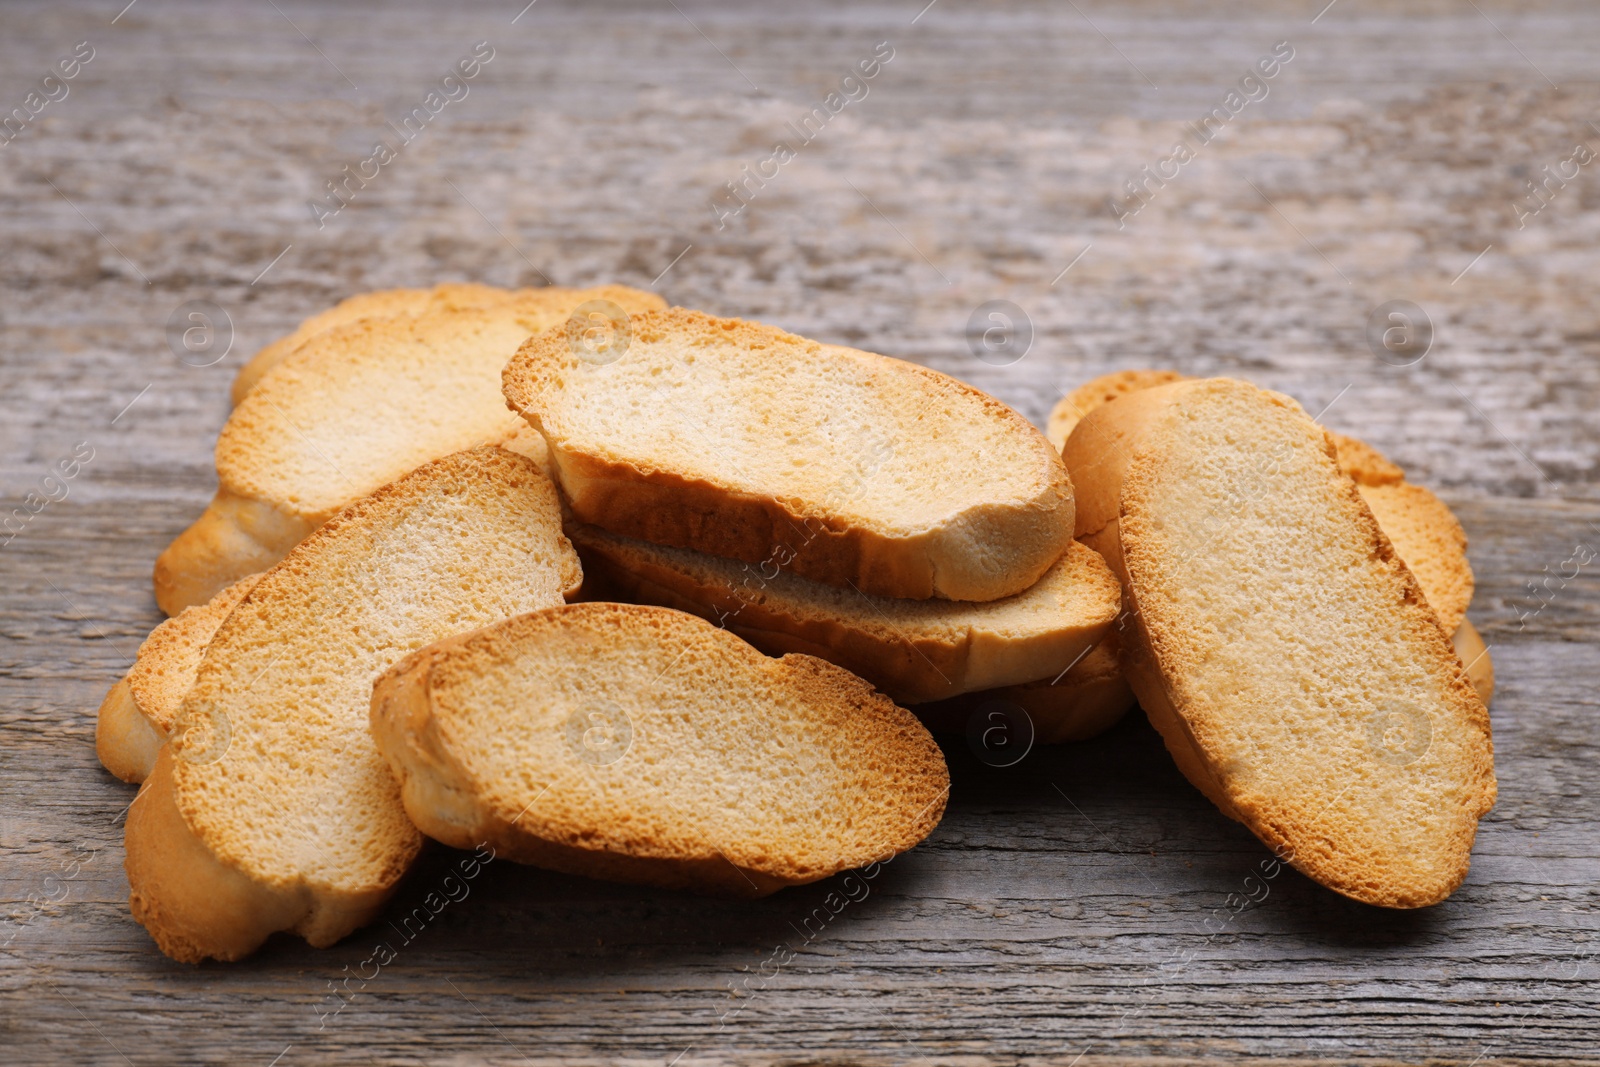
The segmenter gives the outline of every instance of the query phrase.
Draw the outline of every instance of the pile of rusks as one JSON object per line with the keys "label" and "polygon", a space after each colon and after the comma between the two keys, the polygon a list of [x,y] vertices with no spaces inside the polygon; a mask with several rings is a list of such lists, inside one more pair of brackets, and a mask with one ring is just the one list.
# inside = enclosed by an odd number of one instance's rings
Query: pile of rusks
{"label": "pile of rusks", "polygon": [[309,320],[244,366],[216,450],[216,499],[156,561],[155,598],[167,614],[100,708],[96,747],[112,774],[143,785],[125,826],[131,912],[174,959],[241,959],[279,930],[328,946],[375,918],[429,839],[580,875],[752,897],[886,859],[921,842],[941,820],[950,783],[931,733],[999,699],[1026,712],[1039,744],[1084,740],[1141,704],[1187,778],[1309,878],[1369,904],[1411,908],[1441,901],[1463,881],[1478,820],[1494,803],[1487,652],[1464,616],[1473,589],[1462,528],[1438,499],[1369,447],[1319,428],[1293,400],[1240,381],[1129,371],[1089,383],[1060,402],[1044,435],[995,398],[922,366],[680,308],[629,288],[508,290],[454,284],[357,296]]}

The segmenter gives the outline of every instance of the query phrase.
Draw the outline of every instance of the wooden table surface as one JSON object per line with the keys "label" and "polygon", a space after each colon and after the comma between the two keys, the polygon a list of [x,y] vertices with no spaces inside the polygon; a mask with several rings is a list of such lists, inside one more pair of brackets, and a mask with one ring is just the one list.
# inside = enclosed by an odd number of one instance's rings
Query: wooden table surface
{"label": "wooden table surface", "polygon": [[[1582,4],[1303,2],[1268,4],[1004,4],[959,0],[746,6],[699,0],[396,5],[75,1],[8,5],[0,15],[0,109],[17,108],[82,41],[93,56],[0,151],[0,492],[13,519],[0,553],[0,909],[0,1061],[20,1063],[1000,1063],[1266,1059],[1477,1063],[1600,1058],[1597,677],[1600,430],[1600,184],[1577,147],[1600,150],[1600,99],[1592,70],[1600,13]],[[1230,910],[1265,850],[1184,782],[1141,715],[1092,743],[1034,751],[1016,767],[991,769],[950,740],[954,790],[944,824],[838,915],[814,920],[829,883],[735,904],[605,885],[497,863],[336,1015],[322,1015],[330,987],[395,935],[382,923],[322,952],[285,937],[242,965],[178,966],[160,955],[127,911],[120,819],[134,792],[99,769],[92,747],[94,709],[158,618],[148,582],[153,558],[205,505],[232,371],[259,346],[351,291],[452,279],[652,286],[671,300],[921,361],[986,388],[1039,423],[1064,389],[1113,368],[1152,366],[1243,376],[1293,395],[1332,428],[1363,436],[1448,500],[1467,527],[1478,585],[1471,615],[1493,648],[1499,805],[1482,823],[1469,880],[1446,904],[1411,914],[1368,909],[1285,872],[1258,905]],[[337,215],[317,220],[310,206],[483,40],[494,57]],[[719,229],[716,191],[752,168],[883,41],[893,57]],[[1134,214],[1126,190],[1282,40],[1294,58]],[[1432,350],[1409,367],[1378,359],[1365,338],[1371,309],[1394,299],[1419,304],[1432,323]],[[986,300],[1020,306],[1034,336],[1025,357],[1003,366],[974,357],[966,322]],[[168,318],[195,299],[218,304],[232,324],[200,355],[169,343]],[[394,905],[408,911],[442,878],[451,856],[435,851]]]}

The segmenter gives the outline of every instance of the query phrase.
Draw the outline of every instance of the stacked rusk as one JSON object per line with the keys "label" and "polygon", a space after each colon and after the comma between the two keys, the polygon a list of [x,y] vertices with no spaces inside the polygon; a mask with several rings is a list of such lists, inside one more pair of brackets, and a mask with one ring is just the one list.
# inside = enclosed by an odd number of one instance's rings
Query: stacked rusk
{"label": "stacked rusk", "polygon": [[[1105,634],[1117,612],[1117,585],[1100,558],[1072,541],[1072,491],[1057,453],[1009,409],[942,376],[877,356],[827,348],[772,330],[671,309],[632,291],[508,293],[444,288],[403,293],[313,321],[251,363],[217,449],[220,490],[208,513],[164,553],[155,573],[159,602],[172,613],[104,703],[96,742],[105,765],[143,787],[127,818],[130,906],[166,953],[182,960],[243,958],[277,930],[329,945],[374,918],[417,856],[424,835],[563,871],[673,887],[756,896],[889,858],[924,839],[941,818],[950,785],[941,752],[917,719],[836,661],[845,648],[864,671],[908,632],[914,663],[882,669],[885,688],[936,696],[1057,674]],[[784,578],[850,594],[847,604],[796,594],[837,635],[771,659],[727,629],[670,607],[572,602],[583,576],[564,524],[596,543],[633,534],[757,561],[785,553]],[[632,326],[625,359],[600,360],[561,325],[594,300]],[[523,417],[506,409],[502,368]],[[617,522],[643,506],[650,523]]]}
{"label": "stacked rusk", "polygon": [[766,326],[672,308],[638,317],[627,350],[601,359],[553,334],[532,338],[506,367],[503,384],[509,404],[543,434],[550,464],[570,511],[567,531],[583,560],[591,596],[668,606],[699,615],[771,654],[804,652],[846,667],[901,704],[918,705],[992,691],[1028,709],[1043,740],[1064,740],[1096,732],[1132,702],[1123,685],[1108,696],[1098,684],[1110,657],[1089,655],[1110,634],[1120,606],[1116,580],[1098,554],[1073,540],[1074,489],[1060,456],[1039,431],[998,400],[936,371],[868,352],[818,343]]}
{"label": "stacked rusk", "polygon": [[[961,724],[994,699],[1022,708],[1042,743],[1081,739],[1106,728],[1138,698],[1189,780],[1305,874],[1359,901],[1404,908],[1442,901],[1463,879],[1477,821],[1494,801],[1487,656],[1464,617],[1473,586],[1461,528],[1442,504],[1368,447],[1325,433],[1291,401],[1242,382],[1139,372],[1093,382],[1062,402],[1047,438],[995,398],[922,366],[679,308],[624,288],[515,291],[453,285],[360,297],[311,319],[244,368],[217,449],[217,498],[157,561],[156,600],[169,613],[101,706],[96,747],[107,769],[142,786],[126,829],[131,910],[172,957],[240,959],[278,930],[330,945],[377,916],[428,838],[566,872],[751,897],[887,859],[920,843],[942,818],[950,774],[924,723]],[[610,343],[594,345],[587,310],[610,322]]]}

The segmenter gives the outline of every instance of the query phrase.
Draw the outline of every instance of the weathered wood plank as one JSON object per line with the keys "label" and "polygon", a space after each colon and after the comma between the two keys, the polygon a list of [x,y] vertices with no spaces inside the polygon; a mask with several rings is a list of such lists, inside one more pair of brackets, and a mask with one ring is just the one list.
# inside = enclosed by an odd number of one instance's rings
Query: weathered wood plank
{"label": "weathered wood plank", "polygon": [[[702,1],[520,9],[143,3],[122,13],[79,3],[11,7],[0,40],[0,109],[18,105],[49,64],[87,38],[97,55],[33,127],[0,149],[0,494],[10,511],[82,443],[94,457],[0,552],[0,1035],[16,1062],[674,1062],[1172,1063],[1243,1056],[1336,1062],[1595,1061],[1600,1027],[1593,986],[1599,863],[1594,684],[1600,661],[1595,569],[1562,564],[1600,537],[1600,316],[1593,301],[1600,199],[1587,169],[1517,228],[1523,183],[1595,135],[1592,9],[1339,4],[1311,25],[1317,7],[936,4],[796,5],[756,12]],[[927,845],[889,865],[864,900],[828,916],[825,884],[739,904],[613,887],[495,863],[337,1013],[324,1019],[330,983],[361,969],[388,920],[325,952],[284,938],[243,966],[184,968],[162,958],[127,913],[119,819],[133,792],[100,772],[92,752],[93,710],[157,616],[147,584],[154,554],[204,506],[231,371],[258,346],[347,292],[449,277],[520,283],[654,282],[670,299],[916,359],[975,382],[1041,422],[1059,392],[1110,368],[1146,365],[1243,375],[1294,395],[1332,427],[1370,440],[1447,498],[1469,530],[1479,589],[1471,614],[1495,649],[1498,806],[1483,824],[1469,881],[1447,904],[1413,915],[1364,909],[1285,871],[1262,902],[1232,916],[1228,903],[1266,854],[1183,781],[1144,722],[995,771],[949,742],[955,786],[947,819]],[[483,76],[322,230],[306,205],[478,40],[497,49]],[[1105,204],[1282,39],[1297,50],[1269,92],[1120,225]],[[896,53],[872,84],[720,230],[709,201],[884,39]],[[1363,336],[1371,308],[1392,298],[1418,302],[1434,321],[1434,349],[1413,367],[1378,361]],[[189,299],[214,300],[233,318],[234,347],[216,366],[189,366],[167,346],[167,317]],[[975,307],[994,298],[1022,306],[1035,333],[1028,355],[1004,367],[975,358],[964,331]],[[398,923],[444,875],[451,856],[433,852],[388,915]],[[780,942],[794,961],[761,969]]]}

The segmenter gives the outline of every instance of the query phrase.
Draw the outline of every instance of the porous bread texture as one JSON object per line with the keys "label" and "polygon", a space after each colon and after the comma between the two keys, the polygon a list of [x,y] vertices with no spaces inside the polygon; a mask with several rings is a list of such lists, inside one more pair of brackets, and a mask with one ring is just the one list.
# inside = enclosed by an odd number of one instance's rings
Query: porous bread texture
{"label": "porous bread texture", "polygon": [[893,857],[925,839],[941,818],[950,782],[940,750],[916,719],[846,670],[805,655],[768,658],[737,637],[685,613],[653,606],[584,603],[541,611],[437,643],[397,664],[373,685],[371,732],[401,785],[407,812],[426,835],[462,848],[485,842],[515,861],[595,877],[753,898]]}
{"label": "porous bread texture", "polygon": [[667,305],[653,294],[622,286],[607,286],[584,289],[571,289],[555,287],[512,290],[475,283],[441,283],[429,289],[397,289],[358,294],[302,322],[293,333],[266,346],[240,369],[231,388],[232,403],[237,405],[266,373],[311,338],[330,329],[363,319],[397,319],[417,317],[432,312],[480,309],[516,302],[523,312],[543,319],[546,329],[560,324],[580,305],[591,300],[609,300],[630,314]]}
{"label": "porous bread texture", "polygon": [[1359,493],[1397,552],[1419,582],[1445,633],[1454,634],[1463,622],[1474,591],[1474,577],[1466,556],[1467,537],[1457,518],[1439,498],[1422,486],[1402,482],[1378,485],[1358,484]]}
{"label": "porous bread texture", "polygon": [[[1460,656],[1486,705],[1494,692],[1494,668],[1480,639],[1475,646],[1463,632],[1474,583],[1467,553],[1467,533],[1442,501],[1424,488],[1405,483],[1405,472],[1370,444],[1330,431],[1340,468],[1354,480],[1382,529],[1417,580],[1446,633],[1453,633],[1454,647],[1471,649]],[[1086,414],[1125,395],[1190,379],[1173,371],[1119,371],[1085,383],[1058,403],[1050,415],[1050,441],[1064,448],[1068,436]],[[1101,690],[1109,726],[1116,719],[1110,712],[1123,698],[1108,680]],[[1060,718],[1075,707],[1076,688],[1055,696]],[[1080,500],[1080,528],[1103,531],[1108,523],[1103,514],[1084,518]],[[1086,714],[1094,711],[1094,699],[1085,699]],[[1134,416],[1125,416],[1119,424],[1133,425]],[[1130,446],[1124,439],[1114,447],[1123,451]]]}
{"label": "porous bread texture", "polygon": [[1178,383],[1129,396],[1086,417],[1067,443],[1066,456],[1077,477],[1083,515],[1111,516],[1103,528],[1080,531],[1105,554],[1124,585],[1123,671],[1182,770],[1205,794],[1308,876],[1354,899],[1386,907],[1419,907],[1443,901],[1464,879],[1477,822],[1496,798],[1488,715],[1417,584],[1336,462],[1334,442],[1289,399],[1234,380],[1213,379]]}
{"label": "porous bread texture", "polygon": [[255,585],[258,575],[251,575],[222,590],[207,603],[189,608],[158,625],[141,645],[129,672],[112,687],[99,709],[96,727],[96,750],[104,768],[126,782],[144,782],[153,768],[157,753],[169,737],[177,711],[193,680],[210,641],[230,613]]}
{"label": "porous bread texture", "polygon": [[506,402],[545,434],[564,494],[578,519],[641,540],[757,563],[779,556],[800,576],[880,596],[990,601],[1026,590],[1062,555],[1071,539],[1073,489],[1058,456],[1036,429],[996,399],[930,369],[882,356],[807,340],[767,326],[675,308],[636,317],[627,351],[608,363],[580,358],[562,336],[531,338],[504,370]]}
{"label": "porous bread texture", "polygon": [[178,715],[178,725],[128,816],[126,837],[131,909],[165,953],[181,961],[241,959],[277,930],[291,930],[321,948],[372,918],[416,856],[421,839],[404,814],[397,784],[373,744],[366,723],[372,680],[401,657],[440,638],[560,602],[582,581],[576,555],[561,531],[558,501],[551,483],[524,457],[486,446],[433,461],[343,510],[263,575],[214,636]]}
{"label": "porous bread texture", "polygon": [[[1335,445],[1338,465],[1361,489],[1362,496],[1404,562],[1412,570],[1447,634],[1457,633],[1474,591],[1474,578],[1467,556],[1467,538],[1458,520],[1431,491],[1404,481],[1404,470],[1361,440],[1327,431]],[[1052,442],[1059,427],[1074,428],[1083,415],[1121,396],[1180,381],[1194,381],[1174,372],[1133,370],[1113,373],[1088,382],[1060,402],[1051,416]],[[1105,524],[1097,518],[1078,523],[1099,528]],[[1062,435],[1057,447],[1064,447],[1066,435]]]}
{"label": "porous bread texture", "polygon": [[1478,632],[1469,621],[1464,619],[1454,634],[1452,643],[1469,679],[1487,708],[1493,697],[1495,682],[1493,666],[1487,646]]}
{"label": "porous bread texture", "polygon": [[500,447],[523,456],[533,461],[546,476],[554,482],[554,470],[550,460],[548,448],[541,433],[524,423],[520,426],[514,434],[498,443]]}
{"label": "porous bread texture", "polygon": [[655,545],[581,524],[569,524],[568,531],[589,573],[599,572],[623,599],[685,610],[729,629],[771,655],[797,652],[820,657],[858,674],[899,703],[921,702],[1058,675],[1103,637],[1117,617],[1121,601],[1118,583],[1097,553],[1076,542],[1032,587],[1011,597],[981,603],[885,598],[811,581],[774,566],[765,568],[689,550]]}
{"label": "porous bread texture", "polygon": [[[168,615],[206,600],[243,574],[264,570],[340,508],[431,460],[465,448],[498,443],[532,454],[528,427],[506,410],[499,388],[500,370],[524,339],[559,320],[567,305],[508,299],[491,307],[435,311],[408,318],[359,320],[318,333],[264,376],[230,416],[215,447],[219,489],[203,515],[162,553],[153,572],[157,603]],[[579,290],[573,297],[607,290]]]}
{"label": "porous bread texture", "polygon": [[1103,375],[1079,386],[1056,403],[1048,417],[1046,435],[1051,444],[1060,452],[1077,423],[1092,410],[1125,394],[1186,379],[1184,375],[1174,371],[1158,370],[1122,370]]}
{"label": "porous bread texture", "polygon": [[910,708],[934,732],[959,732],[965,730],[970,719],[997,700],[1013,704],[1025,711],[1033,726],[1035,745],[1050,745],[1088,740],[1106,731],[1136,704],[1136,699],[1119,666],[1117,630],[1113,626],[1104,637],[1066,671],[1040,680],[971,693]]}

